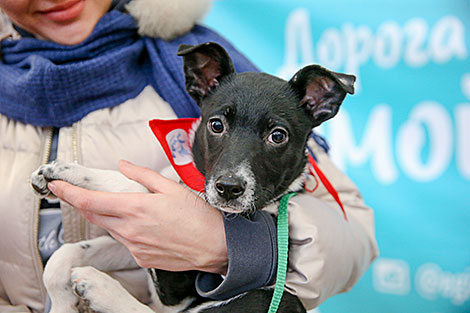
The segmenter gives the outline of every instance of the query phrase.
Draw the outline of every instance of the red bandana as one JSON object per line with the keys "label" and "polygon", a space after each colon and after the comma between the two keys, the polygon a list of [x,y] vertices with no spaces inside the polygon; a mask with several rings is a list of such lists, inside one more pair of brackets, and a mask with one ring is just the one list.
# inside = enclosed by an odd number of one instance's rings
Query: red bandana
{"label": "red bandana", "polygon": [[[181,119],[166,120],[154,119],[149,122],[149,126],[157,138],[164,150],[168,159],[183,182],[192,189],[199,192],[203,192],[205,180],[202,174],[195,167],[192,156],[191,147],[195,132],[200,122],[200,118],[179,118]],[[341,208],[345,219],[347,220],[347,216],[337,192],[317,165],[313,157],[309,155],[309,162],[311,166],[310,170],[310,174],[316,178],[315,171],[319,179]],[[306,190],[313,192],[316,188],[312,190]]]}

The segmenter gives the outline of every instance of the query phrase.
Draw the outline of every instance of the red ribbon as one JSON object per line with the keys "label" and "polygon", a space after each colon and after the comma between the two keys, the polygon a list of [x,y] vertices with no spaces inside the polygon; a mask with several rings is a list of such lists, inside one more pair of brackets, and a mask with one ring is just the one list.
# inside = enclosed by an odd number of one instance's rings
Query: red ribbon
{"label": "red ribbon", "polygon": [[330,182],[324,174],[320,169],[317,164],[313,157],[309,154],[309,163],[312,165],[320,180],[323,184],[327,190],[338,204],[340,207],[343,213],[343,215],[346,221],[348,221],[348,218],[345,210],[337,192]]}
{"label": "red ribbon", "polygon": [[[197,170],[193,161],[191,150],[192,138],[199,123],[200,119],[196,118],[181,118],[179,119],[167,120],[155,119],[150,121],[149,125],[152,131],[160,143],[169,161],[183,182],[192,189],[199,192],[204,192],[205,177]],[[309,162],[312,166],[321,182],[339,205],[343,213],[345,219],[348,220],[345,210],[337,192],[320,169],[311,155],[309,155]],[[314,173],[310,171],[311,175],[316,178]]]}

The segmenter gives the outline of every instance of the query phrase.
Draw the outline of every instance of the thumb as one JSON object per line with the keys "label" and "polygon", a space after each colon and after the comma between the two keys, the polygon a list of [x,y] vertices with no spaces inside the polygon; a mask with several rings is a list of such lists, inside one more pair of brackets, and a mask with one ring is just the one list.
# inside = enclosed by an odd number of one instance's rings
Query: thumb
{"label": "thumb", "polygon": [[120,160],[118,164],[120,170],[126,177],[135,181],[146,187],[149,191],[157,193],[161,193],[170,191],[172,189],[180,187],[178,183],[168,179],[156,172],[148,168],[135,165],[128,161],[124,160]]}

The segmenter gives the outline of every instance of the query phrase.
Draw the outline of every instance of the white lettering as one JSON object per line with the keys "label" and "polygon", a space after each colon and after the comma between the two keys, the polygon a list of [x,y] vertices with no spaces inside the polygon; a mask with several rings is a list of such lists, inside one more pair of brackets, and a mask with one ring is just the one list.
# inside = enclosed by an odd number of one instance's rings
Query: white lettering
{"label": "white lettering", "polygon": [[470,180],[470,103],[458,105],[455,109],[455,114],[457,134],[456,153],[456,160],[457,168],[460,173],[464,179]]}
{"label": "white lettering", "polygon": [[[409,119],[402,124],[397,133],[397,137],[393,139],[392,116],[391,106],[380,105],[372,109],[361,140],[356,144],[349,115],[344,111],[326,125],[327,134],[332,148],[331,153],[335,162],[344,169],[348,163],[359,165],[370,159],[373,172],[379,183],[392,184],[398,177],[398,165],[409,178],[419,181],[429,181],[438,179],[443,172],[448,169],[455,152],[456,168],[464,179],[470,180],[470,103],[455,104],[452,120],[448,111],[440,103],[430,101],[419,103],[410,113]],[[333,70],[357,75],[356,92],[360,92],[360,69],[371,60],[380,68],[389,69],[398,65],[402,59],[405,64],[412,67],[422,67],[432,62],[439,64],[468,57],[465,29],[461,20],[454,16],[444,16],[431,25],[425,19],[418,17],[410,19],[402,24],[390,20],[379,25],[375,31],[368,26],[346,23],[337,28],[327,28],[320,35],[316,44],[312,35],[310,16],[307,8],[300,8],[291,12],[286,22],[285,42],[286,46],[284,62],[277,75],[288,79],[303,66],[313,63],[317,57],[319,63]],[[462,90],[467,99],[470,99],[470,72],[461,79]],[[396,148],[396,166],[393,148]]]}
{"label": "white lettering", "polygon": [[[440,64],[448,62],[455,58],[462,60],[468,56],[465,40],[465,29],[461,20],[454,16],[447,16],[440,18],[432,28],[424,18],[413,18],[401,25],[390,20],[379,25],[375,34],[369,26],[362,25],[356,26],[351,23],[344,23],[340,29],[328,28],[319,36],[317,55],[319,62],[329,68],[336,70],[343,68],[345,73],[351,73],[357,76],[356,88],[359,92],[361,84],[360,69],[372,59],[377,66],[388,69],[397,65],[402,58],[407,65],[414,67],[423,67],[431,61]],[[284,62],[276,75],[288,79],[300,68],[315,61],[313,36],[312,36],[310,16],[308,10],[303,7],[290,12],[286,22],[285,39],[286,44]]]}
{"label": "white lettering", "polygon": [[[435,102],[423,102],[414,107],[410,115],[410,119],[399,129],[397,137],[397,153],[398,159],[404,170],[412,179],[419,181],[430,181],[439,177],[447,168],[451,160],[452,154],[452,122],[450,117],[446,110],[439,104]],[[429,136],[429,156],[426,164],[422,160],[422,152],[427,140],[425,130],[428,130]]]}
{"label": "white lettering", "polygon": [[401,48],[402,40],[402,33],[399,26],[396,22],[386,22],[379,27],[377,31],[377,35],[375,48],[374,59],[375,63],[380,67],[385,68],[391,68],[397,65],[400,59]]}
{"label": "white lettering", "polygon": [[410,267],[408,263],[403,260],[386,258],[380,258],[374,262],[372,269],[373,286],[376,291],[382,293],[400,295],[408,295],[411,289],[410,274]]}
{"label": "white lettering", "polygon": [[[428,101],[417,104],[411,112],[409,118],[398,130],[396,140],[396,153],[398,163],[408,177],[416,181],[425,182],[436,180],[449,168],[452,160],[454,145],[453,124],[449,113],[440,103]],[[370,114],[361,140],[357,143],[354,136],[351,118],[346,110],[342,110],[334,119],[316,130],[328,138],[331,148],[330,154],[333,161],[344,171],[348,165],[358,166],[370,159],[373,174],[381,184],[392,184],[398,177],[398,171],[393,159],[392,114],[391,108],[387,105],[382,104],[374,107]],[[454,113],[455,121],[455,153],[457,170],[464,179],[470,180],[470,103],[464,103],[456,106]]]}
{"label": "white lettering", "polygon": [[360,26],[356,28],[350,23],[343,24],[343,29],[345,44],[345,48],[347,57],[344,66],[344,72],[349,73],[356,74],[357,78],[355,86],[356,90],[361,90],[361,82],[359,73],[360,66],[364,65],[370,57],[373,43],[371,30],[366,26]]}
{"label": "white lettering", "polygon": [[324,31],[318,42],[317,48],[318,62],[324,66],[332,70],[339,70],[341,66],[343,58],[342,51],[342,40],[340,32],[338,30],[331,28]]}
{"label": "white lettering", "polygon": [[431,32],[430,43],[430,48],[432,52],[435,63],[445,63],[451,60],[453,56],[463,60],[467,55],[465,44],[464,35],[465,34],[463,23],[457,18],[453,16],[446,16],[439,20]]}
{"label": "white lettering", "polygon": [[307,9],[299,8],[290,13],[286,22],[285,38],[286,42],[285,49],[285,56],[284,63],[277,75],[283,78],[288,79],[294,75],[299,69],[308,64],[314,63],[313,52],[313,38],[311,33],[310,16]]}
{"label": "white lettering", "polygon": [[428,26],[425,20],[421,18],[413,18],[406,23],[404,27],[404,33],[408,40],[408,44],[405,46],[404,59],[407,64],[412,67],[419,67],[424,65],[428,62],[429,56],[426,49],[424,51],[424,44],[427,34],[428,30]]}
{"label": "white lettering", "polygon": [[331,147],[331,158],[340,168],[344,168],[348,159],[352,164],[357,165],[361,164],[370,158],[373,171],[376,176],[378,181],[383,184],[389,184],[395,181],[398,175],[397,170],[392,158],[391,110],[389,106],[383,105],[379,105],[374,107],[371,113],[364,133],[362,142],[356,146],[349,116],[345,110],[341,111],[329,124],[329,140]]}
{"label": "white lettering", "polygon": [[428,263],[419,267],[416,273],[415,280],[416,291],[425,299],[434,300],[440,296],[451,300],[454,305],[463,305],[470,297],[470,273],[467,268],[466,272],[456,273],[445,272],[436,264]]}
{"label": "white lettering", "polygon": [[[455,108],[455,114],[457,134],[456,157],[457,168],[461,174],[465,179],[470,180],[470,103],[467,103],[459,105]],[[470,72],[463,75],[461,82],[461,88],[464,95],[470,100]]]}

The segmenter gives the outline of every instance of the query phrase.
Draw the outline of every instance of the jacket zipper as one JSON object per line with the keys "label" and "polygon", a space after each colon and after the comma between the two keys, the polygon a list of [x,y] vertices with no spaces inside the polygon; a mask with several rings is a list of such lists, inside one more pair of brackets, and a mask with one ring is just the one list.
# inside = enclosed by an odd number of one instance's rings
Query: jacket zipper
{"label": "jacket zipper", "polygon": [[[73,162],[78,164],[79,163],[78,150],[78,137],[77,139],[78,133],[78,126],[75,122],[72,126],[72,146]],[[80,240],[86,240],[86,223],[85,218],[81,215],[80,214],[79,219]]]}
{"label": "jacket zipper", "polygon": [[[36,244],[36,253],[38,261],[39,261],[41,277],[41,282],[42,280],[42,274],[44,269],[44,265],[41,257],[38,244],[39,228],[39,217],[41,205],[41,200],[38,200],[37,209],[37,213],[35,227],[35,236],[34,241]],[[47,128],[46,130],[47,134],[44,147],[43,157],[41,161],[41,165],[47,163],[50,155],[53,136],[53,129],[51,128]],[[44,292],[43,287],[41,287],[41,290],[43,294]]]}
{"label": "jacket zipper", "polygon": [[77,128],[78,128],[76,123],[75,122],[72,126],[72,144],[73,162],[75,163],[79,163],[78,156],[77,132],[78,132]]}

